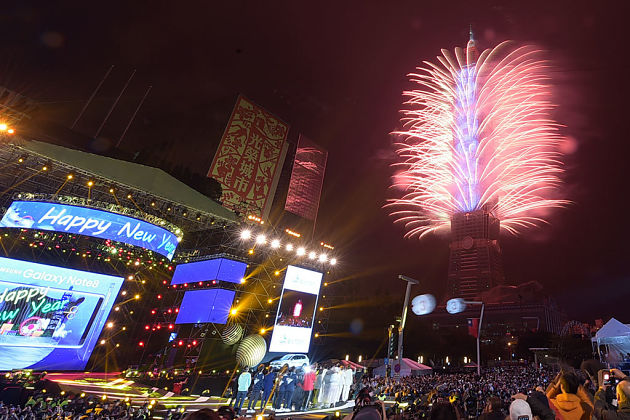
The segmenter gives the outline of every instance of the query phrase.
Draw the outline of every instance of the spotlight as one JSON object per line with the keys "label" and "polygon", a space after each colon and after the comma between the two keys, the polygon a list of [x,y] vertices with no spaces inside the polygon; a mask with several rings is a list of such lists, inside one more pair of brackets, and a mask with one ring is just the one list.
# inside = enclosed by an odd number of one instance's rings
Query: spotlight
{"label": "spotlight", "polygon": [[7,130],[7,133],[10,134],[14,134],[15,132],[15,130],[11,128]]}
{"label": "spotlight", "polygon": [[102,345],[103,345],[107,342],[105,340],[101,340],[100,343]]}
{"label": "spotlight", "polygon": [[233,308],[230,310],[230,314],[232,315],[236,315],[238,313],[238,309],[237,308]]}
{"label": "spotlight", "polygon": [[113,322],[108,322],[107,324],[107,328],[112,328],[114,326]]}
{"label": "spotlight", "polygon": [[316,253],[313,251],[311,251],[308,256],[309,256],[309,259],[314,260],[316,257]]}
{"label": "spotlight", "polygon": [[298,256],[302,256],[306,254],[306,251],[304,247],[299,247],[296,252],[296,253]]}
{"label": "spotlight", "polygon": [[243,230],[240,235],[241,239],[245,240],[250,239],[251,235],[251,231],[246,229],[247,230]]}
{"label": "spotlight", "polygon": [[265,328],[261,328],[260,331],[260,333],[261,335],[265,334],[266,330]]}
{"label": "spotlight", "polygon": [[272,248],[276,248],[275,249],[280,247],[280,241],[278,239],[274,239],[273,241],[272,239],[271,246]]}
{"label": "spotlight", "polygon": [[88,187],[92,187],[94,184],[94,182],[90,180],[90,181],[87,182]]}
{"label": "spotlight", "polygon": [[6,131],[8,127],[7,124],[3,123],[0,123],[0,131]]}
{"label": "spotlight", "polygon": [[264,244],[266,243],[266,239],[265,235],[261,235],[263,234],[256,236],[256,243],[259,244]]}
{"label": "spotlight", "polygon": [[327,261],[327,259],[328,259],[326,254],[320,254],[319,259],[319,261],[323,263]]}
{"label": "spotlight", "polygon": [[337,263],[337,259],[335,258],[331,258],[330,263],[331,265],[335,265]]}
{"label": "spotlight", "polygon": [[69,180],[73,179],[73,175],[72,174],[68,174],[67,177],[68,181]]}
{"label": "spotlight", "polygon": [[292,251],[293,249],[293,245],[289,243],[289,244],[286,245],[286,251]]}

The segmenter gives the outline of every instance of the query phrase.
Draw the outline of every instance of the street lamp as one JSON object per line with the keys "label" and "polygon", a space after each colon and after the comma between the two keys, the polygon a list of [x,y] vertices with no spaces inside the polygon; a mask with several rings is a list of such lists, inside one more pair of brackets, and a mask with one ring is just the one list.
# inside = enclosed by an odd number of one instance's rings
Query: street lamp
{"label": "street lamp", "polygon": [[400,369],[402,369],[403,355],[403,332],[405,324],[411,290],[411,286],[415,284],[419,284],[419,281],[403,275],[398,275],[399,279],[407,282],[406,291],[402,314],[400,323],[399,327],[398,348],[398,364],[400,365]]}
{"label": "street lamp", "polygon": [[482,301],[466,301],[461,298],[453,298],[448,301],[446,307],[447,311],[452,314],[456,314],[464,311],[467,305],[481,305],[481,309],[478,327],[477,336],[477,372],[480,377],[480,337],[483,318],[485,305]]}

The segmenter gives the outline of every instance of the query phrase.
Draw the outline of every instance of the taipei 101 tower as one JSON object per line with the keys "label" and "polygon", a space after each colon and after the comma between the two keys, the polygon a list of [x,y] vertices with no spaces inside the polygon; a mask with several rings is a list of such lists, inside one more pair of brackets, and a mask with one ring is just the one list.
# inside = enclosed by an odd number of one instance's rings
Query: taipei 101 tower
{"label": "taipei 101 tower", "polygon": [[433,232],[450,230],[451,236],[447,296],[478,301],[483,293],[505,282],[499,240],[500,234],[522,235],[526,230],[544,225],[551,209],[564,206],[569,203],[561,198],[562,152],[560,146],[564,140],[559,130],[560,125],[552,118],[553,102],[548,63],[534,46],[518,46],[508,41],[479,53],[471,30],[466,48],[455,48],[453,52],[442,49],[437,63],[425,62],[409,76],[415,87],[403,93],[406,98],[402,121],[404,130],[398,131],[397,152],[399,159],[395,167],[403,169],[394,179],[394,187],[403,192],[402,196],[391,201],[392,215],[407,228],[406,237],[423,237]]}
{"label": "taipei 101 tower", "polygon": [[[504,283],[504,276],[501,253],[499,243],[500,221],[492,214],[488,205],[483,208],[469,212],[460,212],[453,214],[450,221],[451,227],[451,236],[447,294],[449,298],[458,297],[470,300],[479,300],[481,293],[490,289],[497,285]],[[468,70],[474,69],[478,55],[471,27],[470,36],[466,50],[466,55],[468,59]],[[473,148],[477,146],[473,144],[464,144],[464,147]],[[470,143],[475,141],[471,138]]]}

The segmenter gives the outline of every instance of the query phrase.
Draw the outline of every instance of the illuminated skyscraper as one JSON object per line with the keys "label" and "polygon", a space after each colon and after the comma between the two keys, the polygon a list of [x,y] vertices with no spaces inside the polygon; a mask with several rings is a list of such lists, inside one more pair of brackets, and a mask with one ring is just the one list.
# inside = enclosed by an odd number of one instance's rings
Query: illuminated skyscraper
{"label": "illuminated skyscraper", "polygon": [[479,299],[480,294],[496,286],[504,283],[504,277],[499,239],[500,221],[485,208],[475,211],[463,213],[457,213],[452,216],[451,223],[452,240],[450,244],[450,254],[448,278],[448,297],[459,297],[471,300]]}

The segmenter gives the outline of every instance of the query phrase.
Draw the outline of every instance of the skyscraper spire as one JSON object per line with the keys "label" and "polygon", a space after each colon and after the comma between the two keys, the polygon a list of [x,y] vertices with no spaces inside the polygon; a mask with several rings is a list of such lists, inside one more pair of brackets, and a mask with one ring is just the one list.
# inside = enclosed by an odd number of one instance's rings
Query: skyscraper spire
{"label": "skyscraper spire", "polygon": [[472,24],[470,24],[469,31],[469,40],[467,44],[466,51],[466,60],[468,65],[474,64],[477,60],[479,55],[476,48],[476,44],[472,28]]}

